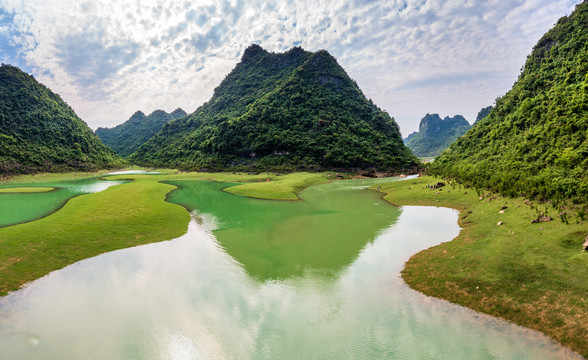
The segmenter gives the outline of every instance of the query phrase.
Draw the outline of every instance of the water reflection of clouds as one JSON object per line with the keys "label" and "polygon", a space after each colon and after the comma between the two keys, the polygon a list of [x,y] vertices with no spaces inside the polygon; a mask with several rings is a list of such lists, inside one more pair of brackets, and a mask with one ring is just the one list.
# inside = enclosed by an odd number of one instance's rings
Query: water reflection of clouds
{"label": "water reflection of clouds", "polygon": [[[399,220],[384,231],[363,249],[357,259],[336,278],[308,272],[302,277],[262,282],[254,280],[218,245],[212,231],[216,226],[214,217],[199,213],[200,222],[192,221],[186,234],[178,239],[114,252],[83,261],[51,274],[22,290],[0,300],[0,347],[7,358],[34,359],[41,355],[50,358],[88,358],[89,353],[104,358],[214,359],[301,358],[445,358],[552,359],[574,358],[542,336],[515,326],[421,294],[408,288],[399,277],[399,271],[411,253],[457,236],[457,211],[438,208],[405,207]],[[35,334],[36,346],[27,344],[29,334]]]}
{"label": "water reflection of clouds", "polygon": [[124,181],[97,181],[92,183],[79,185],[75,184],[69,184],[65,186],[68,190],[74,193],[94,193],[103,191],[112,186],[118,185],[124,183]]}

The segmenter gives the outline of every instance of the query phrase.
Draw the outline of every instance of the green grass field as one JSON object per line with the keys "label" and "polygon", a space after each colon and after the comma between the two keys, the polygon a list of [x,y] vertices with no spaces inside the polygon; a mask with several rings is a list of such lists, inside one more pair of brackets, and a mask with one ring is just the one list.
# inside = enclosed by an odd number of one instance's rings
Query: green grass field
{"label": "green grass field", "polygon": [[[472,189],[448,185],[439,190],[431,190],[425,187],[441,180],[427,177],[381,185],[387,201],[399,205],[418,205],[451,207],[460,211],[459,225],[464,229],[456,239],[423,251],[413,256],[407,263],[402,275],[405,281],[412,287],[428,295],[441,298],[542,332],[588,358],[588,252],[581,252],[582,241],[588,234],[588,219],[583,220],[573,211],[568,210],[567,225],[560,217],[558,211],[547,203],[531,203],[521,198],[513,199],[487,193],[479,195]],[[532,223],[539,213],[545,213],[552,217],[552,222]]]}
{"label": "green grass field", "polygon": [[[238,195],[280,199],[295,199],[297,192],[309,185],[328,181],[328,174],[295,174],[284,176],[265,174],[254,175],[221,173],[183,173],[172,170],[164,170],[161,175],[123,175],[109,176],[108,179],[127,179],[133,182],[111,187],[101,192],[79,196],[72,199],[60,210],[37,221],[0,228],[0,296],[18,289],[23,285],[56,270],[83,259],[95,256],[102,253],[128,247],[177,238],[186,232],[190,214],[182,207],[165,201],[166,194],[176,188],[161,181],[199,179],[211,179],[228,182],[251,182],[235,191]],[[37,176],[46,180],[68,179],[66,173],[53,176]],[[23,181],[29,182],[36,177],[27,176],[14,179],[16,183]],[[92,175],[75,173],[72,178],[86,177]],[[246,186],[262,184],[270,188],[265,190],[255,186]]]}

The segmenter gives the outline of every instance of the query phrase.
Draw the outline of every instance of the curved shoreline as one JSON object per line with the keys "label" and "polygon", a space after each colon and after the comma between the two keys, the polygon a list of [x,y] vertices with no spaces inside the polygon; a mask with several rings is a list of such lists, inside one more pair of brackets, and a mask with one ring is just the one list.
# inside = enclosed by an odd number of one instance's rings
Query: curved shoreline
{"label": "curved shoreline", "polygon": [[[585,336],[588,330],[584,321],[588,316],[588,300],[584,288],[588,288],[588,253],[580,253],[571,247],[575,240],[568,237],[578,233],[588,234],[588,224],[564,224],[557,220],[544,224],[530,225],[530,220],[540,205],[534,204],[531,209],[520,199],[506,199],[491,195],[481,201],[472,189],[448,188],[444,191],[422,190],[426,182],[437,182],[432,178],[420,178],[382,184],[382,197],[393,204],[439,206],[457,209],[460,213],[458,224],[464,229],[456,239],[422,251],[411,257],[401,275],[409,286],[419,291],[541,332],[586,357],[588,352]],[[147,215],[158,220],[160,208],[168,208],[173,205],[164,201],[157,205],[170,191],[161,192],[170,184],[157,183],[164,180],[199,179],[214,177],[221,181],[262,178],[267,175],[248,176],[224,174],[166,174],[159,176],[149,175],[149,182],[141,175],[133,176],[140,184],[71,199],[61,210],[39,220],[12,227],[0,228],[0,233],[14,239],[14,249],[25,247],[20,252],[6,251],[0,259],[0,294],[4,294],[47,273],[82,259],[112,250],[174,238],[169,220],[163,223],[155,236],[147,235],[154,223],[145,223]],[[140,202],[149,210],[131,219],[148,226],[140,230],[127,226],[105,237],[97,248],[81,251],[78,244],[71,254],[55,263],[48,260],[55,251],[62,254],[70,250],[52,245],[50,252],[43,251],[49,246],[45,233],[50,229],[52,239],[63,242],[62,226],[68,222],[62,218],[72,214],[84,220],[82,228],[87,232],[87,220],[97,215],[90,203],[101,203],[102,209],[94,232],[103,224],[122,220],[118,210],[127,209],[122,202],[128,201],[129,192],[135,193],[132,201]],[[184,223],[185,212],[181,209],[182,214],[168,215],[168,219]],[[19,262],[24,259],[36,265],[26,271]],[[508,204],[505,214],[499,214],[499,207]],[[13,277],[12,272],[25,273],[26,277]],[[296,179],[299,186],[304,184],[304,176]],[[565,270],[563,275],[553,266],[560,266]],[[93,239],[99,234],[90,232],[88,238]],[[33,261],[39,254],[46,260]],[[497,220],[504,221],[503,226],[497,226]],[[566,285],[563,290],[557,287],[560,283]],[[24,237],[29,240],[26,245],[21,242]],[[573,273],[573,277],[565,277],[566,272]],[[76,213],[75,209],[83,209],[84,213]],[[28,248],[41,253],[34,255]],[[285,179],[270,175],[277,180]],[[16,265],[18,269],[9,270]]]}
{"label": "curved shoreline", "polygon": [[54,187],[34,187],[30,186],[26,187],[12,187],[0,188],[0,194],[27,194],[44,193],[54,191],[58,188]]}
{"label": "curved shoreline", "polygon": [[[373,304],[394,302],[402,298],[401,302],[412,304],[424,304],[425,312],[416,318],[418,323],[433,325],[433,329],[439,326],[439,319],[443,325],[443,319],[451,318],[451,321],[445,323],[449,327],[442,327],[436,338],[442,338],[453,337],[449,344],[457,344],[461,341],[459,335],[457,339],[453,336],[448,334],[464,334],[466,339],[471,334],[481,332],[481,338],[493,338],[493,331],[497,331],[501,332],[505,329],[510,332],[511,325],[506,322],[497,321],[489,316],[486,318],[477,316],[474,312],[468,309],[450,304],[447,302],[436,299],[431,299],[419,292],[409,289],[397,274],[402,267],[405,260],[413,253],[427,246],[431,246],[434,242],[441,240],[430,236],[432,233],[436,233],[440,226],[436,226],[430,227],[428,231],[417,237],[411,241],[405,242],[410,248],[409,253],[402,247],[397,247],[394,241],[388,241],[399,237],[398,233],[406,235],[411,233],[418,232],[422,227],[419,219],[423,212],[430,214],[439,214],[439,210],[444,210],[452,215],[448,218],[437,215],[437,224],[452,224],[452,228],[457,228],[456,224],[457,216],[457,211],[442,208],[436,209],[432,207],[427,207],[428,210],[418,209],[409,209],[408,206],[402,214],[412,213],[410,217],[413,221],[402,222],[403,225],[398,224],[398,227],[394,226],[395,229],[390,231],[387,235],[381,233],[382,238],[377,241],[372,242],[367,246],[362,249],[361,253],[364,254],[357,257],[364,260],[358,262],[354,260],[353,264],[342,272],[342,279],[346,278],[347,280],[354,279],[354,281],[337,280],[337,284],[348,284],[357,283],[366,284],[376,280],[375,286],[371,286],[376,296],[370,299],[374,300]],[[484,352],[478,349],[496,349],[498,354],[503,354],[497,358],[509,358],[508,354],[512,354],[521,349],[525,349],[526,340],[526,336],[521,337],[524,341],[519,342],[515,341],[511,347],[506,347],[501,352],[500,348],[496,348],[492,346],[492,341],[485,341],[480,343],[482,347],[477,346],[477,342],[458,347],[462,349],[461,354],[470,353],[473,351],[478,354],[475,358],[485,358],[479,355]],[[131,304],[135,302],[137,292],[143,294],[148,294],[156,292],[160,293],[164,297],[170,293],[170,289],[186,288],[185,280],[180,280],[184,277],[178,276],[179,280],[169,289],[159,287],[168,284],[169,277],[163,277],[160,279],[161,283],[155,287],[139,288],[122,283],[118,284],[122,286],[120,290],[127,289],[131,295],[129,298]],[[359,281],[353,276],[349,276],[353,273],[352,269],[356,268],[362,264],[374,264],[374,256],[380,257],[380,264],[389,264],[384,268],[393,271],[383,271],[378,267],[372,269],[383,276],[370,277],[370,271],[364,271],[356,272],[356,274],[362,274],[366,276],[365,281]],[[145,247],[143,250],[151,248],[152,257],[161,260],[166,258],[172,262],[182,262],[178,257],[169,252],[163,251],[168,246],[167,242],[164,244],[150,244],[150,247]],[[74,288],[70,286],[72,291],[78,291],[78,286],[83,289],[87,289],[84,284],[87,282],[88,286],[93,286],[93,277],[83,274],[79,267],[74,271],[72,266],[69,271],[72,273],[77,273],[79,278],[84,280]],[[95,263],[105,262],[114,264],[117,263],[121,264],[125,261],[117,261],[112,259],[117,257],[116,253],[121,254],[125,252],[115,252],[102,257],[98,257],[88,263]],[[371,292],[361,292],[353,291],[352,294],[356,294],[356,301],[352,301],[351,304],[364,303],[371,298],[367,295]],[[378,312],[373,314],[375,323],[380,324],[382,318],[392,319],[388,324],[395,324],[397,320],[392,320],[396,317],[387,318],[387,312]],[[396,249],[404,254],[399,260],[394,262],[387,261],[389,254],[395,253]],[[389,284],[392,280],[396,285],[401,286],[401,291],[394,290],[394,286],[391,286],[388,293],[384,290],[385,284]],[[516,335],[512,337],[517,339],[518,334],[521,330],[523,334],[527,334],[533,337],[539,336],[533,332],[526,333],[523,329],[517,330],[515,329],[513,333],[506,333]],[[434,336],[434,333],[428,332],[419,332],[418,329],[407,330],[410,334],[418,334],[428,336]],[[545,337],[545,344],[554,347],[552,351],[565,351],[558,346],[552,341],[548,341]],[[384,343],[389,344],[395,349],[403,349],[393,345],[395,337],[383,338]],[[185,243],[197,243],[201,244],[205,242],[194,242],[192,237],[185,234],[181,236],[186,239]],[[427,348],[440,350],[438,346],[445,341],[440,341],[435,344],[429,343]],[[35,335],[35,339],[43,339],[44,332],[31,331]],[[405,292],[412,293],[408,299],[394,296]],[[457,234],[458,228],[455,232],[440,241],[450,241]],[[61,295],[63,293],[54,289],[46,284],[44,284],[45,288]],[[142,252],[141,247],[136,247],[138,248],[123,250],[128,253],[137,251]],[[465,309],[466,316],[463,321],[453,322],[457,319],[462,319],[459,315],[463,313]],[[150,279],[152,278],[153,270],[149,270],[144,272]],[[533,347],[529,350],[538,349],[539,353],[543,354],[542,350],[543,344],[538,347]],[[104,294],[107,299],[109,298],[108,293],[100,290],[95,294]],[[169,242],[169,244],[177,244],[182,241],[176,238],[175,241]],[[235,264],[233,257],[227,258],[231,264]],[[88,301],[79,302],[81,306],[87,306]],[[29,297],[34,290],[31,286],[31,289],[27,289]],[[248,277],[242,268],[238,273]],[[298,299],[307,298],[304,291]],[[191,263],[200,263],[189,256]],[[143,260],[137,260],[133,255],[131,258],[142,264]],[[207,272],[202,272],[206,278],[211,275]],[[369,195],[367,196],[375,200],[376,196],[368,196],[371,194],[365,194],[361,196]],[[137,282],[142,284],[145,282],[139,277]],[[104,282],[110,287],[112,284],[108,280]],[[99,273],[109,273],[109,271],[100,270]],[[168,273],[177,275],[177,271],[171,271]],[[334,297],[330,297],[335,303],[339,303]],[[492,324],[489,328],[483,327],[488,323]],[[125,270],[120,273],[125,275],[129,272]],[[400,315],[399,319],[405,320],[404,315]],[[160,263],[157,263],[156,268],[161,269]],[[42,296],[33,296],[30,298],[42,298]],[[223,311],[223,314],[230,314],[230,311]],[[564,356],[559,358],[569,358],[564,355],[568,352],[563,352]],[[409,239],[409,236],[400,236],[402,238]],[[213,247],[216,247],[216,242],[212,241]],[[190,308],[199,308],[191,304]],[[389,244],[382,249],[382,244]],[[249,291],[245,292],[241,291],[242,293],[252,294]],[[452,331],[457,329],[461,329],[456,333]],[[460,324],[460,326],[453,327],[452,325]],[[381,206],[387,206],[383,201]],[[66,281],[65,284],[70,283],[73,281]],[[149,313],[149,311],[142,311],[142,313]],[[393,263],[395,264],[391,267],[388,265]],[[118,279],[116,272],[114,278]],[[539,337],[541,342],[544,337]],[[223,256],[229,255],[223,252]],[[184,309],[180,305],[178,309]],[[466,329],[472,329],[471,333]],[[552,358],[548,356],[540,358]],[[196,281],[193,285],[201,282]],[[441,316],[430,316],[436,314]],[[210,272],[209,267],[205,268]],[[196,273],[191,270],[191,274]],[[270,284],[275,284],[275,282],[270,282]],[[210,227],[205,226],[206,230]],[[68,307],[67,311],[72,310]],[[321,332],[318,336],[325,333]],[[145,302],[139,302],[138,305]],[[393,326],[387,328],[396,328]],[[523,351],[522,354],[528,354]],[[459,356],[456,358],[465,358]],[[120,295],[119,291],[115,292]],[[391,308],[395,308],[394,304]],[[341,324],[345,324],[344,320]],[[534,357],[526,355],[530,358]],[[209,256],[204,257],[209,259]],[[244,283],[249,285],[249,282]],[[386,296],[391,294],[391,297]],[[291,280],[295,282],[298,280]],[[534,340],[529,343],[532,344]],[[215,283],[215,286],[219,285]],[[403,312],[398,314],[404,314]],[[224,275],[222,278],[225,279]],[[450,222],[446,220],[451,220]],[[254,286],[254,288],[259,288]],[[415,333],[411,331],[416,331]]]}
{"label": "curved shoreline", "polygon": [[[585,336],[588,332],[588,325],[584,320],[588,315],[588,305],[584,289],[588,284],[581,272],[582,266],[574,266],[588,261],[588,254],[564,248],[560,245],[571,234],[588,232],[588,227],[584,224],[566,225],[558,220],[543,224],[530,225],[536,210],[520,199],[507,199],[493,195],[479,199],[474,190],[447,187],[443,192],[424,187],[429,183],[435,184],[439,179],[425,177],[421,179],[390,183],[382,186],[383,199],[398,206],[407,205],[440,206],[456,209],[460,214],[458,223],[463,229],[456,239],[421,251],[410,258],[402,271],[402,278],[412,288],[427,295],[445,300],[540,332],[584,357],[588,357],[588,346]],[[581,270],[576,276],[566,277],[565,272]]]}
{"label": "curved shoreline", "polygon": [[[85,193],[73,194],[69,197],[64,198],[59,204],[49,211],[37,217],[31,218],[27,220],[18,222],[11,223],[4,225],[0,225],[0,229],[11,226],[25,224],[35,221],[43,219],[57,212],[63,208],[69,201],[79,196],[87,195],[93,193],[91,192],[89,193]],[[50,187],[39,187],[45,189],[49,189],[51,190],[32,192],[2,192],[1,189],[12,189],[10,188],[0,188],[0,197],[3,195],[31,195],[48,193],[55,192],[59,191],[64,189],[64,187],[57,187],[54,186]],[[108,180],[101,177],[96,177],[96,180]],[[20,188],[36,188],[34,187],[17,187]],[[120,185],[119,184],[115,184],[110,186]]]}
{"label": "curved shoreline", "polygon": [[[259,180],[269,177],[277,182],[282,181],[298,186],[312,174],[304,175],[277,176],[270,174],[250,175],[246,174],[208,173],[173,173],[169,172],[158,175],[111,175],[108,180],[125,180],[134,179],[133,183],[123,184],[119,187],[112,187],[102,192],[71,197],[56,211],[36,220],[0,227],[0,245],[4,249],[0,255],[0,296],[4,296],[49,273],[81,260],[114,250],[172,239],[184,234],[189,222],[189,213],[181,206],[164,201],[166,194],[177,187],[159,181],[174,180],[183,180],[214,179],[222,182]],[[29,179],[25,176],[11,180],[15,183],[21,183]],[[279,187],[278,191],[284,193],[290,191],[296,187]],[[59,180],[67,180],[69,176],[59,173]],[[70,179],[78,178],[77,173],[72,173]]]}

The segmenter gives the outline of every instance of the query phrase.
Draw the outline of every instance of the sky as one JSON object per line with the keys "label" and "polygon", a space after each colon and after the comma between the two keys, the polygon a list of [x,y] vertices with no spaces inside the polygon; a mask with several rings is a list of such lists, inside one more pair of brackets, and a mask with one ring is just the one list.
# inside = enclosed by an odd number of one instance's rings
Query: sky
{"label": "sky", "polygon": [[138,109],[148,114],[158,108],[171,112],[179,106],[190,114],[211,98],[214,90],[239,61],[244,50],[251,44],[258,44],[270,52],[282,52],[298,45],[309,51],[327,50],[357,83],[368,98],[396,119],[404,136],[417,130],[421,118],[427,113],[438,113],[443,117],[461,114],[472,124],[480,108],[490,105],[511,88],[534,45],[562,16],[569,15],[581,0],[354,0],[338,1],[305,0],[287,1],[265,0],[127,0],[0,0],[0,62],[16,65],[60,95],[91,128],[115,126],[125,121]]}

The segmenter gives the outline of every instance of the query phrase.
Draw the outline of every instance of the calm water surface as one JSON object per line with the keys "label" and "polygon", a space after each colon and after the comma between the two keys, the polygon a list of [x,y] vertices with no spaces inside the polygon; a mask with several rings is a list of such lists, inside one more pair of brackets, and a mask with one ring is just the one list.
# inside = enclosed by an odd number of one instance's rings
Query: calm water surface
{"label": "calm water surface", "polygon": [[0,193],[0,227],[12,225],[32,221],[44,217],[58,210],[70,199],[79,195],[102,191],[111,186],[124,183],[124,181],[107,181],[102,179],[92,178],[86,179],[48,182],[22,183],[1,185],[2,188],[17,187],[54,187],[56,190],[40,193]]}
{"label": "calm water surface", "polygon": [[401,280],[399,272],[411,254],[443,241],[449,241],[458,234],[457,213],[450,209],[427,207],[405,207],[398,209],[380,200],[377,193],[362,189],[371,181],[336,182],[307,189],[302,195],[304,201],[283,202],[248,199],[218,191],[227,184],[192,181],[180,183],[184,188],[170,194],[169,200],[193,210],[193,218],[185,235],[175,240],[113,252],[80,262],[55,272],[0,300],[0,358],[11,359],[571,359],[578,358],[539,334],[412,291]]}

